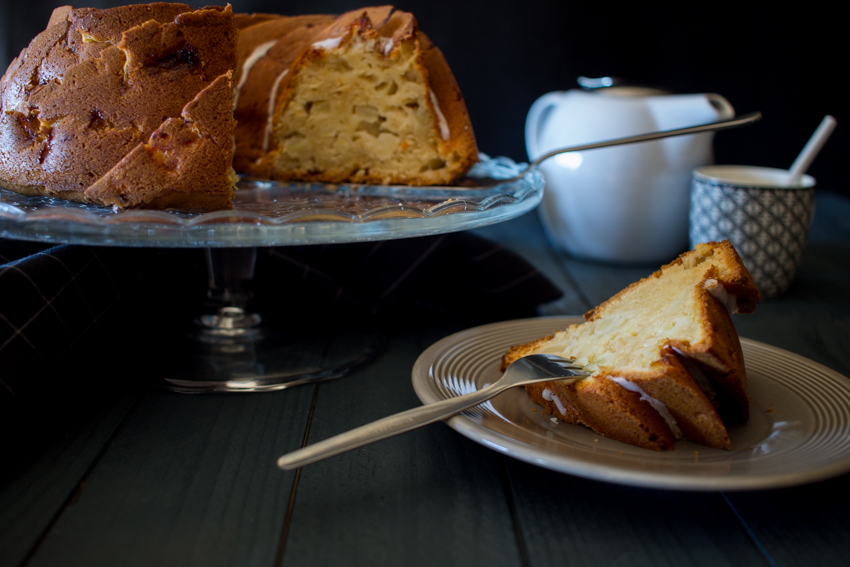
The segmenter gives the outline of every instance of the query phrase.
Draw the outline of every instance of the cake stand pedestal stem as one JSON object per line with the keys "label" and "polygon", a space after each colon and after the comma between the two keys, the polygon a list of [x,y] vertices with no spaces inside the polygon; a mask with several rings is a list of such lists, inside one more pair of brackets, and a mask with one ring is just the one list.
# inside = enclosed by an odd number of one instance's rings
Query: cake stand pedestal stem
{"label": "cake stand pedestal stem", "polygon": [[246,306],[253,296],[252,285],[257,254],[257,248],[206,248],[208,278],[207,304],[215,309],[214,313],[201,315],[197,321],[199,328],[199,339],[208,342],[223,338],[228,339],[258,340],[262,334],[260,325],[262,321],[260,314],[248,312]]}
{"label": "cake stand pedestal stem", "polygon": [[206,248],[206,254],[209,280],[206,302],[211,311],[197,318],[192,333],[173,347],[177,354],[171,358],[175,361],[157,383],[161,387],[181,393],[238,392],[256,392],[280,390],[299,385],[342,377],[357,367],[373,359],[383,345],[383,338],[379,333],[357,327],[351,330],[334,330],[310,331],[296,322],[288,323],[287,328],[277,333],[263,325],[261,316],[247,309],[253,297],[253,282],[257,248]]}

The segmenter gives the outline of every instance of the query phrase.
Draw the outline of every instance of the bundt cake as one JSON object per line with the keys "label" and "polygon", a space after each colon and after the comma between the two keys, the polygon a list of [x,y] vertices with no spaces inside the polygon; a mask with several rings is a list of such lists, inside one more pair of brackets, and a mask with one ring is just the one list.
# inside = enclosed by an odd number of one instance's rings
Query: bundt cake
{"label": "bundt cake", "polygon": [[12,63],[0,83],[0,186],[17,192],[122,207],[212,210],[230,208],[237,172],[283,180],[425,185],[450,183],[465,174],[478,157],[468,114],[453,76],[440,51],[418,29],[414,16],[387,6],[357,10],[338,17],[323,15],[287,17],[270,14],[232,14],[231,6],[195,9],[183,4],[156,3],[104,9],[62,7],[55,10],[48,25]]}
{"label": "bundt cake", "polygon": [[284,180],[426,185],[450,183],[465,174],[478,158],[470,121],[459,88],[440,50],[418,29],[414,15],[386,6],[355,10],[335,18],[328,16],[273,17],[267,14],[240,17],[239,68],[236,89],[236,170],[258,176]]}
{"label": "bundt cake", "polygon": [[235,175],[231,167],[233,126],[231,82],[236,63],[236,31],[230,6],[194,10],[187,5],[158,3],[103,9],[61,7],[54,10],[47,28],[14,60],[0,82],[0,185],[18,192],[121,207],[203,209],[230,208]]}
{"label": "bundt cake", "polygon": [[529,398],[563,421],[584,425],[605,436],[645,448],[659,450],[672,449],[677,438],[684,438],[713,448],[730,449],[730,441],[724,422],[745,422],[749,417],[749,402],[742,350],[730,313],[753,313],[759,300],[759,290],[729,241],[701,244],[652,275],[626,288],[585,315],[585,322],[548,337],[511,348],[503,357],[502,370],[519,357],[537,353],[555,354],[576,360],[594,374],[588,379],[571,383],[554,381],[527,387]]}

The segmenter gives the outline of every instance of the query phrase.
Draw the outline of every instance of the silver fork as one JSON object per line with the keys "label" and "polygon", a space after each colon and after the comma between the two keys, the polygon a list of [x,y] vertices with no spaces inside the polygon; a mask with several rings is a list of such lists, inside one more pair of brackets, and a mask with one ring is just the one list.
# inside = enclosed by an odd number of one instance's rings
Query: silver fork
{"label": "silver fork", "polygon": [[405,411],[371,423],[281,456],[276,463],[281,469],[289,470],[313,463],[358,447],[396,435],[444,419],[471,407],[482,403],[509,388],[553,380],[566,380],[573,382],[587,377],[591,374],[572,361],[554,355],[536,354],[521,358],[512,363],[500,379],[494,383],[480,390]]}

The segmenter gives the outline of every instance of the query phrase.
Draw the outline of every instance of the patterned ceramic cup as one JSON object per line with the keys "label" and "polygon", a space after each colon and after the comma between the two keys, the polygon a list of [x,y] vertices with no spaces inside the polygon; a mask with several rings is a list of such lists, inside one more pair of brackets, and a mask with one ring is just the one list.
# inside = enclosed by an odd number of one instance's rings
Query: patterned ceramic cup
{"label": "patterned ceramic cup", "polygon": [[691,246],[697,243],[729,239],[738,252],[760,289],[762,297],[777,297],[786,291],[798,269],[807,238],[808,229],[814,214],[814,194],[815,180],[806,174],[795,187],[788,187],[789,171],[764,167],[719,165],[696,168],[693,172],[689,219],[689,235]]}

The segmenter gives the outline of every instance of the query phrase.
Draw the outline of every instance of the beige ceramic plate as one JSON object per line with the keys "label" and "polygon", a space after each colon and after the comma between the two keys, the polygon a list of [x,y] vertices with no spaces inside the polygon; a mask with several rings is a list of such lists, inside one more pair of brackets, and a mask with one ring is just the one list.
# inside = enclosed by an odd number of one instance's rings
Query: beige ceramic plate
{"label": "beige ceramic plate", "polygon": [[[750,423],[729,429],[732,451],[718,450],[679,440],[674,451],[658,453],[610,440],[582,427],[554,421],[530,402],[521,388],[510,390],[480,406],[446,420],[452,428],[476,442],[526,462],[578,476],[628,485],[680,490],[752,490],[785,487],[829,478],[850,470],[850,379],[796,354],[749,339],[741,339],[752,400]],[[475,390],[499,378],[499,359],[508,347],[550,334],[582,319],[574,316],[517,320],[478,327],[449,336],[426,349],[413,368],[413,387],[424,404]]]}

